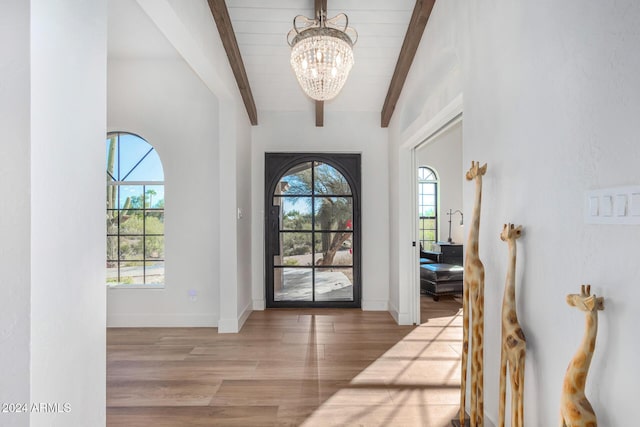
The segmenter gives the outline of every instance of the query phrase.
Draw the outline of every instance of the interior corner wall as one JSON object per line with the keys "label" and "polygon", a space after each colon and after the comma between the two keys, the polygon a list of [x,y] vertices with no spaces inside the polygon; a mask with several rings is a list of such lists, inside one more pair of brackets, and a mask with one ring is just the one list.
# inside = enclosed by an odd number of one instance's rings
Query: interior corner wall
{"label": "interior corner wall", "polygon": [[260,126],[253,127],[252,148],[252,199],[253,289],[254,309],[264,308],[265,301],[264,258],[264,160],[265,152],[342,152],[361,153],[362,175],[362,309],[367,310],[388,310],[389,292],[388,280],[389,270],[388,204],[389,200],[387,151],[388,131],[380,127],[380,113],[355,113],[333,112],[326,104],[324,127],[315,127],[314,115],[307,113],[281,112],[260,112]]}
{"label": "interior corner wall", "polygon": [[[106,354],[105,335],[106,303],[104,250],[106,229],[104,218],[105,183],[104,179],[106,115],[106,59],[107,15],[106,0],[98,0],[89,2],[32,0],[31,5],[31,216],[31,318],[30,403],[49,404],[57,411],[33,411],[29,414],[31,426],[74,426],[103,425],[105,421],[106,391]],[[4,370],[12,370],[14,365],[7,365]]]}
{"label": "interior corner wall", "polygon": [[404,310],[406,319],[400,319],[399,317],[401,302],[399,281],[401,264],[400,255],[400,248],[401,240],[399,236],[399,229],[400,223],[399,219],[400,213],[398,207],[400,202],[399,191],[399,176],[400,162],[399,158],[400,150],[398,146],[393,143],[392,136],[393,127],[389,132],[389,141],[387,149],[388,155],[389,197],[389,202],[387,210],[389,220],[388,224],[389,234],[389,310],[396,322],[401,324],[405,323],[408,324],[412,321],[409,314],[409,301],[406,302],[406,307]]}
{"label": "interior corner wall", "polygon": [[[132,132],[141,136],[157,149],[163,165],[165,178],[165,289],[126,289],[110,288],[108,292],[108,326],[216,326],[219,318],[219,271],[220,267],[219,230],[219,105],[217,99],[182,59],[110,59],[108,63],[108,130]],[[195,299],[191,298],[190,291],[196,291]]]}
{"label": "interior corner wall", "polygon": [[[0,144],[0,158],[2,162],[0,169],[0,191],[6,204],[0,219],[0,261],[2,298],[0,298],[0,340],[2,347],[0,354],[0,365],[6,368],[0,378],[0,402],[30,402],[30,217],[31,213],[30,204],[30,3],[22,0],[11,0],[3,4],[0,16],[0,40],[11,41],[2,43],[0,59],[0,74],[2,78],[0,85],[0,128],[4,132]],[[29,426],[29,415],[14,413],[1,413],[0,420],[4,426]]]}
{"label": "interior corner wall", "polygon": [[[416,163],[418,167],[425,166],[433,168],[437,173],[439,182],[438,187],[438,241],[447,241],[449,234],[449,208],[454,211],[463,209],[462,201],[463,179],[462,148],[462,123],[458,122],[428,143],[416,150]],[[454,243],[464,243],[466,236],[464,232],[466,227],[460,225],[460,214],[453,214],[451,218],[451,237]]]}
{"label": "interior corner wall", "polygon": [[[536,2],[491,2],[480,5],[464,2],[437,2],[434,10],[451,7],[452,15],[432,15],[416,59],[420,61],[431,60],[429,26],[449,25],[460,35],[453,47],[459,59],[464,97],[463,130],[463,170],[473,160],[489,163],[484,180],[479,252],[485,267],[485,414],[489,421],[497,422],[500,343],[500,310],[507,263],[507,247],[498,237],[505,221],[524,225],[524,234],[518,242],[517,285],[518,316],[527,339],[524,405],[526,425],[557,425],[563,377],[584,333],[585,314],[565,304],[566,294],[579,292],[581,284],[590,283],[592,292],[604,297],[605,309],[599,313],[598,339],[586,384],[586,394],[598,417],[598,425],[623,425],[635,415],[635,392],[640,379],[636,356],[640,349],[635,328],[640,321],[635,302],[640,296],[640,289],[636,284],[640,269],[637,259],[640,227],[636,225],[589,225],[584,222],[585,190],[640,184],[640,147],[638,143],[640,99],[632,94],[640,92],[640,55],[637,22],[640,17],[640,4],[630,1],[594,2],[545,0]],[[391,130],[393,143],[401,144],[402,134],[412,123],[402,117],[416,117],[415,99],[401,98],[396,110],[400,118]],[[408,79],[403,94],[412,93],[413,89],[448,79],[436,71]],[[473,185],[463,185],[465,212],[470,213],[473,201]],[[423,111],[432,109],[427,98]],[[444,101],[434,105],[441,108],[448,104]]]}
{"label": "interior corner wall", "polygon": [[237,226],[236,230],[237,242],[237,304],[238,330],[240,328],[253,309],[252,292],[252,225],[253,211],[251,186],[253,173],[251,165],[252,160],[251,151],[252,147],[251,140],[251,128],[245,109],[239,106],[236,117],[241,118],[236,120],[237,126],[236,186],[237,212]]}

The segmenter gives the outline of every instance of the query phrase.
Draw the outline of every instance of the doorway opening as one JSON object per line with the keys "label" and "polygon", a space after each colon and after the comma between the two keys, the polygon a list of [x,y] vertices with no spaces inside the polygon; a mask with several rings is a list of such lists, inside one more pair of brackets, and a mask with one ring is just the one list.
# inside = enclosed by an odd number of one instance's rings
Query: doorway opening
{"label": "doorway opening", "polygon": [[297,153],[265,153],[265,225],[266,307],[361,307],[360,154]]}
{"label": "doorway opening", "polygon": [[[421,308],[424,298],[431,298],[436,302],[443,296],[455,296],[462,287],[463,261],[463,223],[451,215],[457,211],[462,217],[463,207],[462,114],[461,109],[449,111],[449,116],[429,127],[432,131],[425,133],[421,141],[412,148],[413,178],[412,187],[412,220],[413,233],[416,244],[415,256],[412,260],[413,271],[412,302],[415,324],[421,324]],[[435,179],[427,180],[430,171],[434,171]],[[449,230],[449,220],[453,221]]]}

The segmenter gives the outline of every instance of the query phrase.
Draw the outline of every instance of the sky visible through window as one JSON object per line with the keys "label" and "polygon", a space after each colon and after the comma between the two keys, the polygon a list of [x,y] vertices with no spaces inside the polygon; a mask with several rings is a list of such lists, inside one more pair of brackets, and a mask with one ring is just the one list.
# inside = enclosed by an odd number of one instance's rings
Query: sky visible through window
{"label": "sky visible through window", "polygon": [[[115,179],[122,181],[164,181],[163,169],[158,155],[151,145],[136,135],[122,133],[119,135],[120,145],[127,148],[118,152],[118,147],[116,144],[113,170]],[[107,144],[106,149],[108,159],[109,144]],[[144,159],[140,162],[145,155]]]}
{"label": "sky visible through window", "polygon": [[[153,147],[141,138],[131,134],[121,133],[119,136],[119,144],[115,144],[114,150],[113,169],[113,179],[117,181],[132,182],[162,182],[164,178],[163,170],[161,162],[157,152]],[[142,198],[141,187],[136,185],[122,185],[120,188],[120,195],[118,203],[118,208],[123,208],[127,198]],[[151,207],[155,207],[157,203],[164,199],[164,185],[153,186],[154,193],[151,199]],[[110,144],[106,144],[106,159],[109,157]],[[118,138],[114,133],[113,137]]]}

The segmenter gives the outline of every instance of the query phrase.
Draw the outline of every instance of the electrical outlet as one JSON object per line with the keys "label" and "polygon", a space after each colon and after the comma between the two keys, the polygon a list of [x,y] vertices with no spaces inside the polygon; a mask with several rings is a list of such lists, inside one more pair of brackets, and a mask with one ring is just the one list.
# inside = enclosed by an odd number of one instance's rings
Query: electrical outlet
{"label": "electrical outlet", "polygon": [[197,299],[197,291],[194,289],[190,289],[188,292],[189,300],[192,301],[196,301]]}

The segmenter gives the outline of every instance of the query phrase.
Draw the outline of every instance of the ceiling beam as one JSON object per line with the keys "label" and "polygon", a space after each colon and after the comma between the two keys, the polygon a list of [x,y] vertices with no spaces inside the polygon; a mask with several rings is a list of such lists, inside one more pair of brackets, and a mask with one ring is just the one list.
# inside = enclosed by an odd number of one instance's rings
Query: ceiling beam
{"label": "ceiling beam", "polygon": [[258,125],[257,111],[242,58],[239,49],[228,11],[224,0],[207,0],[216,25],[234,75],[250,121],[253,126]]}
{"label": "ceiling beam", "polygon": [[[324,121],[324,101],[315,101],[315,107],[316,127],[323,127]],[[319,19],[321,12],[324,11],[326,16],[327,6],[327,0],[314,0],[314,13],[316,18]]]}
{"label": "ceiling beam", "polygon": [[418,48],[421,38],[436,0],[417,0],[413,12],[403,43],[385,100],[381,114],[381,126],[384,128],[388,127],[407,76]]}

